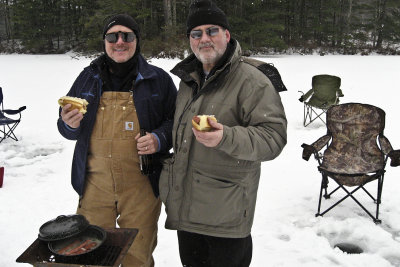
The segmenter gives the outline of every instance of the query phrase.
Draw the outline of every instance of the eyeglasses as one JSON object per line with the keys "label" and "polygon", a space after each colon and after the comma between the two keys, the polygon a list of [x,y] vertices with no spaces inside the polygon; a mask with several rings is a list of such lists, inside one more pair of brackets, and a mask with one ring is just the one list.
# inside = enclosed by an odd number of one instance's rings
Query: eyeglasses
{"label": "eyeglasses", "polygon": [[[204,31],[207,35],[211,37],[216,36],[219,32],[220,27],[211,27],[204,30]],[[201,30],[192,30],[189,35],[194,39],[196,40],[200,39],[203,35],[203,31]]]}
{"label": "eyeglasses", "polygon": [[118,31],[120,32],[109,33],[105,35],[105,40],[106,40],[110,43],[116,43],[118,40],[120,35],[123,41],[123,42],[127,42],[129,43],[134,41],[136,37],[135,33],[133,32],[124,32]]}

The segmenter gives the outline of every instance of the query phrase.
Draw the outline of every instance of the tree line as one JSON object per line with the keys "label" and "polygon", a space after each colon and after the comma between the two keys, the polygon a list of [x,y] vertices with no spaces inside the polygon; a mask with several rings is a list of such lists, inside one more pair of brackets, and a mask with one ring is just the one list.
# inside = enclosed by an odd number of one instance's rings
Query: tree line
{"label": "tree line", "polygon": [[[284,53],[290,51],[309,53],[315,51],[348,54],[376,52],[386,54],[400,54],[400,9],[399,0],[229,0],[215,0],[214,2],[227,14],[232,36],[240,42],[243,50],[248,54],[263,53]],[[106,17],[119,13],[127,13],[134,17],[141,27],[141,52],[147,56],[182,57],[189,47],[186,35],[186,20],[191,0],[38,0],[0,0],[0,53],[63,53],[71,50],[83,53],[91,54],[103,51],[102,32]]]}

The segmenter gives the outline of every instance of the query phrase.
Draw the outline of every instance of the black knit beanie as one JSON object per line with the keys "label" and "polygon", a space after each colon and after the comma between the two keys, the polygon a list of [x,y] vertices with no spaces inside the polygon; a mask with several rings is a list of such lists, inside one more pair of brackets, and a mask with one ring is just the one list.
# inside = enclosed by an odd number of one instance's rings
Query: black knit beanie
{"label": "black knit beanie", "polygon": [[114,16],[113,16],[109,19],[107,21],[104,27],[103,32],[103,39],[104,39],[107,32],[110,28],[116,25],[121,25],[126,27],[132,30],[135,34],[138,39],[139,39],[139,35],[140,31],[139,26],[134,19],[130,16],[126,14],[119,14]]}
{"label": "black knit beanie", "polygon": [[189,14],[187,20],[187,34],[189,35],[190,31],[197,26],[209,24],[218,25],[226,29],[229,29],[229,25],[225,13],[219,8],[210,0],[194,0],[191,4],[189,8]]}

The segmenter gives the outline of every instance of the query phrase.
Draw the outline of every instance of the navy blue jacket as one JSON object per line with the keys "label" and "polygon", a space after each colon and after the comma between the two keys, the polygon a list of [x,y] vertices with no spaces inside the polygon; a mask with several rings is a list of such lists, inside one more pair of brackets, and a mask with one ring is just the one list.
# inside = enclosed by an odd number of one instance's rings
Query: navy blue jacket
{"label": "navy blue jacket", "polygon": [[[162,167],[160,159],[164,156],[168,154],[172,146],[172,128],[177,90],[170,76],[162,69],[147,63],[143,57],[139,55],[138,68],[138,76],[135,83],[133,92],[134,104],[136,108],[140,126],[148,132],[152,132],[158,135],[160,143],[159,151],[153,155],[153,162],[155,166],[155,172],[149,175],[149,179],[156,197],[159,195],[158,185],[159,177]],[[94,125],[102,91],[102,81],[100,77],[100,66],[101,58],[98,58],[82,71],[74,83],[67,95],[86,99],[89,103],[87,110],[80,125],[77,129],[72,129],[63,122],[60,115],[57,123],[58,129],[61,135],[70,140],[77,140],[73,157],[71,177],[71,183],[76,192],[81,196],[83,195],[85,183],[87,158],[89,145],[89,141]],[[61,107],[58,113],[61,114]]]}

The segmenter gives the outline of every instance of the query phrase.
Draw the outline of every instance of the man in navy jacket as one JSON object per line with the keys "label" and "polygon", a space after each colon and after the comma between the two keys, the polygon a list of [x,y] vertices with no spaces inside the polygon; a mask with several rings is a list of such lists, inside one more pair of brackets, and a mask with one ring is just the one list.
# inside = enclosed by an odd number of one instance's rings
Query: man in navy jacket
{"label": "man in navy jacket", "polygon": [[[59,131],[65,138],[76,141],[72,165],[71,183],[74,189],[79,195],[79,203],[77,213],[85,216],[91,224],[114,228],[117,224],[123,228],[138,228],[139,233],[123,262],[124,267],[131,266],[155,266],[152,254],[157,242],[157,223],[160,212],[161,203],[158,198],[158,184],[160,172],[162,168],[161,158],[168,153],[172,146],[172,139],[171,135],[177,90],[170,76],[163,70],[147,63],[140,53],[140,33],[138,25],[131,16],[120,14],[110,18],[104,27],[103,36],[105,53],[95,60],[81,72],[67,95],[86,99],[89,103],[85,114],[80,113],[77,109],[69,110],[70,104],[59,109],[60,116],[57,123]],[[152,167],[150,172],[143,174],[139,166],[140,158],[143,154],[152,157]],[[140,129],[145,130],[146,135],[140,136]]]}

